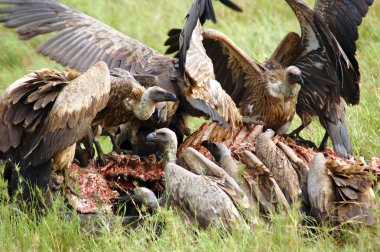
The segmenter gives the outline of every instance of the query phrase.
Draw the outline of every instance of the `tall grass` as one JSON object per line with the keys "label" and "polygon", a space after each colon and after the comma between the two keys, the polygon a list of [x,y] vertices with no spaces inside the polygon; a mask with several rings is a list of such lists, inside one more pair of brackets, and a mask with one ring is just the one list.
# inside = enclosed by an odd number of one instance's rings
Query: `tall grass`
{"label": "tall grass", "polygon": [[[271,223],[260,219],[258,227],[255,231],[248,231],[238,227],[229,236],[217,228],[204,230],[182,223],[177,213],[170,210],[162,210],[146,219],[142,227],[124,232],[120,223],[111,228],[103,221],[96,234],[87,232],[81,228],[79,216],[67,217],[63,208],[63,200],[58,200],[52,211],[37,221],[35,216],[18,211],[15,203],[10,203],[5,198],[0,205],[0,251],[43,251],[47,250],[62,251],[80,250],[103,251],[115,250],[136,251],[161,251],[165,250],[190,251],[266,251],[270,250],[323,251],[335,250],[356,251],[380,250],[379,226],[370,229],[364,228],[346,228],[339,237],[332,236],[326,228],[311,229],[301,225],[302,220],[295,208],[289,213],[279,213],[271,215]],[[346,120],[355,154],[368,157],[380,154],[380,60],[380,3],[376,1],[361,25],[357,54],[362,74],[361,93],[361,102],[359,106],[348,107]],[[181,27],[191,0],[162,1],[140,0],[115,0],[111,1],[95,0],[64,0],[63,3],[80,10],[141,41],[161,52],[165,50],[163,43],[166,38],[166,32],[173,27]],[[251,56],[261,62],[267,58],[287,32],[300,30],[296,19],[285,1],[250,0],[234,0],[246,10],[243,14],[232,12],[219,3],[215,4],[218,21],[217,25],[207,24],[222,31]],[[47,67],[64,69],[59,65],[35,53],[34,49],[46,36],[26,42],[18,41],[14,32],[0,27],[0,93],[11,83],[31,70]],[[324,133],[316,119],[311,126],[303,132],[303,136],[317,142],[321,140]],[[4,183],[0,182],[2,196],[5,192]],[[297,126],[300,122],[298,118],[293,122],[293,127]],[[160,235],[156,234],[161,228]],[[377,220],[380,215],[377,211]]]}

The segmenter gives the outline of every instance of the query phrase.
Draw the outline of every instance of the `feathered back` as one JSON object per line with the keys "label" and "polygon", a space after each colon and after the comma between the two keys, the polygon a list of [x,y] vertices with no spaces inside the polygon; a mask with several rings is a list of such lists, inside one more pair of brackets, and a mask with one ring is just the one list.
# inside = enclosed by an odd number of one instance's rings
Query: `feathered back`
{"label": "feathered back", "polygon": [[7,88],[3,94],[0,103],[0,136],[0,152],[6,152],[12,148],[18,147],[21,143],[22,136],[25,131],[30,132],[40,123],[44,116],[49,113],[57,97],[61,91],[68,83],[79,75],[79,72],[71,71],[59,72],[54,70],[46,69],[35,71],[16,81]]}

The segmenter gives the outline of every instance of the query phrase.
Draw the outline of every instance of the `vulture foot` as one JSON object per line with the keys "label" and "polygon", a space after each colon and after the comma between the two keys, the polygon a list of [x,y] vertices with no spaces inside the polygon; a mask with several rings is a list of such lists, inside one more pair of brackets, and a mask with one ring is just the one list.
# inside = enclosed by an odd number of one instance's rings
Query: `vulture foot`
{"label": "vulture foot", "polygon": [[295,132],[298,130],[296,128],[296,130],[288,134],[283,134],[283,137],[288,138],[290,138],[294,140],[297,145],[306,146],[309,148],[315,149],[319,149],[318,148],[315,143],[310,140],[307,140],[303,138],[299,135],[299,132]]}

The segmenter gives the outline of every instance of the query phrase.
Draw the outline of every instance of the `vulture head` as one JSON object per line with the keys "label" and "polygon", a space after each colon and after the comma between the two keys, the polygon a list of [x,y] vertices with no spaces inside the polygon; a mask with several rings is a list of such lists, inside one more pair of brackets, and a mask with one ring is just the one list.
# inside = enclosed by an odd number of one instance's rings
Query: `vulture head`
{"label": "vulture head", "polygon": [[155,131],[147,135],[146,140],[149,144],[149,142],[158,144],[161,148],[161,150],[163,150],[166,161],[173,162],[171,161],[176,162],[177,142],[177,137],[175,133],[171,130],[167,128],[163,128]]}
{"label": "vulture head", "polygon": [[219,163],[221,162],[224,156],[230,156],[231,154],[230,150],[223,144],[221,143],[215,143],[211,141],[207,140],[206,140],[201,143],[201,145],[204,147],[210,152],[215,159],[216,162]]}
{"label": "vulture head", "polygon": [[143,99],[148,99],[156,103],[159,102],[172,101],[176,101],[177,99],[176,95],[162,88],[157,86],[152,86],[154,87],[149,87],[145,92],[142,98]]}
{"label": "vulture head", "polygon": [[297,84],[302,85],[303,83],[302,75],[301,71],[298,67],[294,66],[288,66],[290,67],[286,68],[286,79],[288,84]]}
{"label": "vulture head", "polygon": [[153,86],[146,89],[141,98],[140,102],[135,105],[134,110],[135,115],[141,120],[148,120],[156,110],[156,103],[170,101],[176,101],[177,99],[176,95],[164,89],[157,86]]}
{"label": "vulture head", "polygon": [[134,189],[133,190],[130,194],[130,196],[136,204],[140,205],[144,205],[149,209],[156,209],[159,207],[159,203],[157,198],[153,192],[149,189],[145,187],[138,187]]}
{"label": "vulture head", "polygon": [[301,71],[298,67],[294,66],[289,66],[283,71],[276,71],[278,70],[273,71],[273,76],[269,75],[269,82],[268,86],[270,94],[274,97],[282,99],[297,98],[299,92],[303,83],[302,74],[301,76]]}

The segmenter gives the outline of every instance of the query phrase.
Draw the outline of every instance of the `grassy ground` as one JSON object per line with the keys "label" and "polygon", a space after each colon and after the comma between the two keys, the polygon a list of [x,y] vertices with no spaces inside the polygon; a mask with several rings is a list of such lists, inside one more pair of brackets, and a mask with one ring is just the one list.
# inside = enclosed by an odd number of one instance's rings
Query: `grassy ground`
{"label": "grassy ground", "polygon": [[[78,250],[154,250],[184,250],[188,251],[205,250],[221,250],[230,251],[253,250],[257,251],[270,250],[329,250],[343,249],[349,251],[364,250],[379,250],[380,246],[379,226],[372,229],[345,229],[339,238],[335,238],[322,228],[311,234],[309,230],[300,224],[301,220],[295,210],[289,214],[282,213],[273,215],[271,225],[261,220],[258,229],[253,233],[237,228],[230,237],[217,229],[199,230],[193,227],[182,225],[175,213],[164,210],[148,218],[146,227],[124,233],[117,227],[111,231],[105,224],[97,236],[81,231],[78,219],[66,220],[56,209],[38,222],[31,216],[18,212],[12,204],[0,204],[0,251],[53,250],[57,251]],[[380,154],[380,88],[379,84],[380,80],[380,3],[377,0],[360,28],[360,38],[358,42],[358,59],[360,63],[362,76],[361,105],[347,108],[347,122],[355,154],[367,157]],[[191,1],[116,0],[112,1],[92,0],[66,0],[62,2],[101,20],[123,32],[149,45],[161,52],[165,50],[163,42],[166,38],[166,32],[172,27],[180,27]],[[216,27],[225,33],[250,55],[259,61],[265,60],[288,31],[299,31],[298,22],[284,1],[249,0],[234,0],[246,9],[244,14],[234,13],[222,7],[219,3],[215,4],[220,23],[211,26]],[[34,48],[41,42],[42,38],[35,39],[27,43],[16,40],[15,32],[0,28],[0,93],[15,80],[26,74],[30,70],[46,67],[64,69],[58,65],[35,53]],[[304,136],[318,142],[322,139],[323,133],[317,121],[303,132]],[[155,225],[164,218],[166,223],[160,236],[154,235]],[[295,120],[293,127],[299,125],[299,120]]]}

